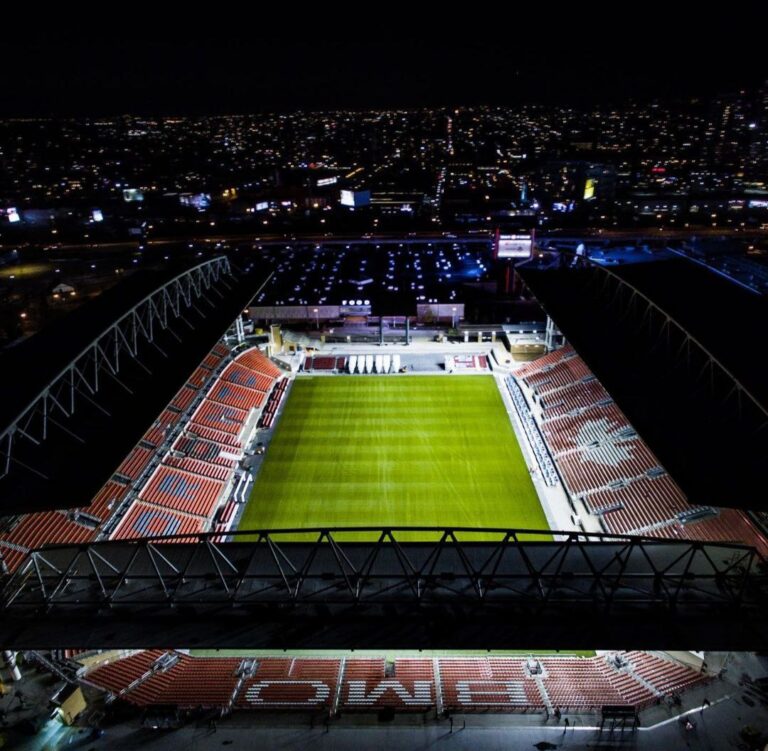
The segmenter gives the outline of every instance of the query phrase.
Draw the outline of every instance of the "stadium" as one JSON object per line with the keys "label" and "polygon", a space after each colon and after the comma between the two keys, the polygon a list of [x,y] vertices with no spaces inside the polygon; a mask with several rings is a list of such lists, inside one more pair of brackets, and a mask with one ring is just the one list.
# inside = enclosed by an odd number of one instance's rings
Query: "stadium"
{"label": "stadium", "polygon": [[[0,501],[0,640],[9,677],[34,667],[28,695],[57,686],[45,733],[87,727],[105,728],[116,748],[129,747],[136,727],[149,733],[190,727],[281,728],[288,718],[319,743],[412,745],[469,727],[481,734],[455,743],[491,748],[508,731],[513,741],[554,740],[578,731],[570,743],[655,745],[685,740],[685,723],[716,711],[729,723],[731,678],[766,642],[765,517],[753,492],[766,417],[760,380],[741,377],[741,360],[713,350],[688,329],[683,315],[661,317],[664,291],[651,292],[633,262],[622,278],[600,252],[588,261],[564,247],[546,249],[513,268],[503,258],[486,239],[487,274],[519,274],[546,315],[546,326],[457,325],[463,287],[452,282],[443,305],[427,279],[412,302],[433,307],[384,322],[389,266],[368,246],[372,279],[337,294],[369,294],[371,299],[343,300],[305,284],[294,301],[257,262],[240,269],[228,256],[215,256],[194,267],[131,279],[9,353],[5,373],[32,373],[26,362],[43,363],[28,380],[12,384],[2,414]],[[721,284],[733,295],[734,284],[682,259],[652,259],[688,284]],[[455,242],[413,249],[417,257],[465,258]],[[682,341],[698,375],[666,367],[664,353],[680,353]],[[626,290],[626,306],[609,331],[594,325]],[[378,741],[382,722],[404,734]],[[585,284],[605,291],[606,308],[597,292],[584,298]],[[723,496],[723,466],[728,466],[729,497]],[[667,344],[658,346],[654,315]],[[397,260],[411,268],[407,246]],[[669,430],[659,409],[675,416]],[[644,368],[654,375],[631,381]]]}

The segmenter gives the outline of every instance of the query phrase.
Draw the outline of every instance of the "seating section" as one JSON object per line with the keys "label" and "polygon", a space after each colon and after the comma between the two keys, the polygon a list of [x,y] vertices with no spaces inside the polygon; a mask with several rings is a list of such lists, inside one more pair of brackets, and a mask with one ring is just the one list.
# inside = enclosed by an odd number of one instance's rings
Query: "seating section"
{"label": "seating section", "polygon": [[214,370],[220,362],[222,358],[218,356],[212,352],[203,360],[202,366],[210,370]]}
{"label": "seating section", "polygon": [[199,659],[181,655],[178,663],[168,671],[168,680],[151,687],[155,692],[154,704],[171,704],[183,709],[192,709],[198,707],[227,707],[239,682],[237,670],[242,661],[240,658],[209,658]]}
{"label": "seating section", "polygon": [[576,356],[562,358],[551,367],[525,378],[525,383],[537,397],[543,397],[550,394],[550,400],[555,399],[553,392],[569,387],[578,382],[586,382],[594,377],[584,362]]}
{"label": "seating section", "polygon": [[733,509],[718,509],[716,515],[686,523],[674,522],[667,527],[655,531],[655,533],[668,532],[667,537],[675,539],[691,539],[719,543],[733,543],[742,544],[746,541],[755,547],[764,558],[768,558],[768,542],[757,528],[743,512]]}
{"label": "seating section", "polygon": [[242,366],[254,372],[262,374],[273,381],[282,375],[282,371],[270,360],[256,348],[251,348],[243,352],[237,356],[236,362]]}
{"label": "seating section", "polygon": [[238,385],[229,381],[221,380],[213,387],[209,398],[213,401],[224,405],[241,409],[248,410],[261,406],[265,398],[264,393],[254,389]]}
{"label": "seating section", "polygon": [[319,356],[305,358],[304,365],[304,370],[308,372],[313,371],[333,371],[337,369],[335,357]]}
{"label": "seating section", "polygon": [[488,359],[486,355],[476,355],[469,354],[465,355],[456,355],[451,358],[451,363],[454,371],[465,371],[469,372],[476,371],[484,371],[488,369]]}
{"label": "seating section", "polygon": [[169,405],[180,412],[184,412],[194,400],[199,390],[195,388],[190,384],[186,385],[179,391]]}
{"label": "seating section", "polygon": [[633,674],[639,677],[661,695],[681,692],[708,680],[707,676],[672,660],[638,651],[632,651],[624,655]]}
{"label": "seating section", "polygon": [[184,456],[169,455],[164,459],[164,464],[169,467],[173,467],[184,470],[190,473],[217,480],[224,482],[229,479],[231,472],[231,466],[218,464]]}
{"label": "seating section", "polygon": [[554,454],[558,455],[589,446],[595,442],[634,437],[635,433],[624,416],[614,404],[601,402],[576,411],[576,414],[567,414],[548,419],[547,416],[551,410],[544,410],[542,414],[541,430]]}
{"label": "seating section", "polygon": [[266,658],[257,660],[255,673],[245,681],[238,695],[235,706],[242,709],[268,708],[273,710],[318,708],[331,708],[336,696],[341,660],[336,658],[322,658],[318,659],[306,658]]}
{"label": "seating section", "polygon": [[573,656],[400,658],[388,661],[382,657],[359,658],[311,657],[198,657],[152,649],[88,670],[83,680],[135,705],[161,704],[189,710],[196,707],[277,710],[378,711],[387,707],[400,712],[425,711],[441,703],[444,710],[455,712],[549,712],[593,713],[606,704],[632,707],[639,710],[672,692],[682,692],[710,678],[663,654],[639,652],[611,653],[583,658]]}
{"label": "seating section", "polygon": [[48,511],[25,515],[7,531],[0,533],[0,541],[7,543],[15,549],[26,552],[48,545],[74,544],[87,542],[95,538],[96,530],[91,526],[86,526],[73,520],[73,512]]}
{"label": "seating section", "polygon": [[380,709],[384,707],[392,707],[400,710],[423,711],[435,705],[436,695],[433,662],[428,659],[395,659],[389,670],[383,658],[361,659],[348,659],[345,664],[341,703],[347,709]]}
{"label": "seating section", "polygon": [[222,374],[222,380],[237,385],[264,393],[269,390],[274,379],[258,371],[253,370],[241,365],[239,360],[230,364]]}
{"label": "seating section", "polygon": [[[243,454],[243,436],[251,422],[252,412],[264,404],[280,370],[256,349],[248,349],[226,365],[221,349],[208,356],[201,367],[221,370],[201,399],[194,398],[185,406],[191,415],[172,436],[172,444],[141,489],[125,520],[121,520],[110,537],[115,539],[140,536],[140,530],[146,529],[153,534],[177,534],[194,533],[213,528],[216,510],[225,503],[232,484],[235,469]],[[213,531],[222,531],[227,528],[220,520]],[[154,508],[157,513],[150,516],[147,506]],[[162,415],[156,430],[163,428]],[[164,432],[163,442],[171,437]],[[195,388],[189,382],[185,388]],[[151,442],[149,434],[144,438]]]}
{"label": "seating section", "polygon": [[199,366],[193,373],[188,380],[188,385],[196,389],[202,388],[206,381],[210,376],[211,372],[209,369]]}
{"label": "seating section", "polygon": [[324,356],[307,356],[302,365],[303,372],[333,372],[340,373],[344,372],[347,365],[347,356],[334,357]]}
{"label": "seating section", "polygon": [[242,452],[242,443],[238,438],[230,433],[225,432],[194,423],[189,423],[184,430],[184,434],[193,437],[200,437],[207,440],[215,442],[223,446],[227,446],[237,451],[239,456]]}
{"label": "seating section", "polygon": [[116,474],[131,481],[138,479],[141,474],[150,462],[154,454],[154,450],[140,446],[136,446],[117,469]]}
{"label": "seating section", "polygon": [[573,495],[579,496],[595,489],[610,487],[614,483],[621,483],[645,476],[653,470],[662,471],[655,457],[639,438],[627,441],[617,441],[609,438],[593,446],[557,456],[555,460],[565,483]]}
{"label": "seating section", "polygon": [[156,471],[139,495],[140,499],[168,508],[172,508],[192,514],[209,518],[217,504],[225,483],[166,466],[161,466]]}
{"label": "seating section", "polygon": [[260,419],[259,426],[265,428],[271,428],[287,389],[288,381],[284,379],[276,383],[269,397]]}
{"label": "seating section", "polygon": [[[609,681],[613,688],[622,697],[618,704],[634,707],[639,710],[656,702],[657,694],[650,688],[639,680],[637,676],[632,674],[626,665],[619,667],[616,663],[617,654],[605,655],[603,660],[594,660],[594,667],[601,676]],[[620,652],[619,661],[624,663]]]}
{"label": "seating section", "polygon": [[[643,477],[621,486],[595,491],[583,496],[584,504],[591,513],[604,513],[613,509],[621,509],[628,514],[640,513],[647,507],[647,515],[649,520],[664,518],[670,513],[677,513],[690,508],[686,501],[685,496],[669,475],[665,474],[655,477]],[[629,524],[628,529],[641,528],[645,523],[640,519]]]}
{"label": "seating section", "polygon": [[181,414],[178,412],[167,408],[154,423],[144,436],[142,440],[153,447],[160,447],[170,435],[175,424],[179,421]]}
{"label": "seating section", "polygon": [[217,403],[212,400],[205,400],[193,416],[192,425],[199,424],[219,431],[238,435],[245,424],[248,414],[246,410],[230,407]]}
{"label": "seating section", "polygon": [[[200,367],[210,373],[207,390],[199,388],[194,380],[198,370],[183,388],[195,390],[198,394],[191,399],[186,396],[176,406],[190,413],[189,420],[181,419],[181,412],[165,411],[152,431],[145,436],[145,442],[157,445],[159,432],[164,429],[162,441],[172,443],[141,488],[133,504],[111,534],[112,539],[140,537],[143,531],[154,535],[195,533],[209,529],[224,531],[227,527],[220,516],[214,527],[217,509],[224,507],[237,465],[243,455],[243,439],[254,411],[264,405],[280,371],[257,349],[246,350],[226,363],[226,348],[217,346]],[[164,425],[168,412],[177,417],[178,429],[170,432],[174,424]]]}
{"label": "seating section", "polygon": [[570,344],[566,344],[564,347],[544,355],[532,361],[522,364],[515,372],[517,379],[525,379],[533,376],[555,366],[567,358],[575,356],[575,352]]}
{"label": "seating section", "polygon": [[228,347],[222,343],[217,343],[203,361],[202,366],[212,371],[216,370],[221,363],[227,356],[229,353]]}
{"label": "seating section", "polygon": [[444,709],[451,711],[472,711],[477,708],[501,712],[524,711],[543,711],[545,703],[536,681],[529,678],[524,671],[525,661],[521,659],[495,658],[443,658],[438,660],[438,668],[442,687]]}
{"label": "seating section", "polygon": [[763,556],[768,552],[768,540],[743,511],[695,506],[690,503],[585,364],[570,347],[566,346],[520,367],[507,381],[507,386],[543,475],[547,477],[547,460],[552,457],[560,479],[572,498],[582,501],[587,511],[598,516],[604,531],[615,534],[638,534],[669,539],[709,540],[719,542],[738,542],[756,547]]}
{"label": "seating section", "polygon": [[101,488],[94,498],[89,506],[80,509],[81,512],[102,521],[108,519],[127,495],[130,489],[127,485],[111,480]]}
{"label": "seating section", "polygon": [[610,399],[602,385],[596,380],[583,381],[566,386],[551,394],[544,397],[540,400],[543,420],[552,419],[562,415],[566,415],[586,409],[594,405]]}
{"label": "seating section", "polygon": [[190,433],[184,432],[172,446],[174,454],[195,459],[228,468],[232,468],[236,466],[240,452],[238,447]]}
{"label": "seating section", "polygon": [[[97,667],[89,671],[87,677],[88,682],[116,695],[126,692],[129,686],[140,680],[150,672],[154,663],[163,655],[163,650],[147,650],[138,652],[130,656]],[[130,697],[130,702],[144,706],[152,703],[154,697],[134,691]]]}
{"label": "seating section", "polygon": [[123,518],[112,535],[112,539],[134,539],[149,537],[195,534],[205,531],[206,525],[205,519],[166,508],[159,508],[152,504],[136,501],[131,507],[129,511]]}
{"label": "seating section", "polygon": [[594,661],[577,658],[542,658],[540,662],[546,677],[541,678],[543,685],[552,705],[564,711],[593,711],[605,704],[622,705],[627,703],[607,675],[595,669]]}

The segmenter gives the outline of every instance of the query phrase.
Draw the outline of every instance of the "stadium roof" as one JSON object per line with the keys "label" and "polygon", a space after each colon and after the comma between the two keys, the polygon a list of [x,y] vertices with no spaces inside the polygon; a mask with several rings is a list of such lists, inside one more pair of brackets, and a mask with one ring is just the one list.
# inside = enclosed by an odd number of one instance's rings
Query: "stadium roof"
{"label": "stadium roof", "polygon": [[768,451],[768,363],[761,351],[761,332],[768,330],[768,300],[683,257],[654,263],[622,264],[608,268],[595,264],[577,268],[529,263],[518,268],[525,282],[685,492],[693,504],[768,509],[768,495],[764,491],[763,463]]}
{"label": "stadium roof", "polygon": [[182,269],[174,267],[161,270],[140,270],[123,280],[117,285],[63,317],[48,324],[39,332],[0,354],[0,369],[6,376],[0,408],[0,425],[4,426],[15,419],[21,407],[34,399],[66,366],[113,322],[134,305],[178,274]]}
{"label": "stadium roof", "polygon": [[[68,647],[144,647],[172,643],[208,648],[319,649],[357,648],[400,649],[523,649],[595,648],[689,648],[692,638],[699,649],[764,649],[768,643],[768,577],[755,550],[740,545],[563,532],[550,541],[528,540],[534,530],[358,527],[332,529],[240,530],[224,543],[217,532],[189,536],[53,546],[32,553],[13,575],[0,579],[0,640],[6,647],[45,648],[65,631]],[[346,541],[345,533],[370,532],[369,542]],[[432,542],[405,542],[414,535],[433,534]],[[477,531],[487,536],[487,542],[478,542]],[[293,542],[300,534],[307,542]]]}
{"label": "stadium roof", "polygon": [[[190,288],[189,303],[175,301],[179,314],[157,308],[159,318],[167,317],[167,325],[155,322],[151,337],[139,338],[134,358],[127,345],[119,355],[119,370],[103,367],[100,376],[94,375],[97,368],[90,354],[96,351],[94,343],[135,307],[137,331],[142,323],[147,297],[178,279],[189,279],[194,269],[174,267],[160,272],[141,271],[0,357],[0,367],[5,375],[0,417],[2,468],[0,479],[0,515],[46,509],[86,506],[251,298],[256,281],[247,275],[211,278],[211,287],[198,283],[199,296]],[[53,412],[53,401],[20,420],[20,416],[57,378],[59,391],[53,395],[71,415]],[[101,358],[118,360],[117,343],[102,341]],[[76,378],[66,375],[70,366],[80,358],[81,366]],[[14,425],[25,426],[9,443],[7,435]],[[46,411],[47,422],[44,432],[41,426]],[[12,450],[10,463],[6,464],[9,446]],[[68,402],[70,388],[75,409]],[[169,309],[175,306],[169,295]],[[98,390],[92,390],[98,376]]]}

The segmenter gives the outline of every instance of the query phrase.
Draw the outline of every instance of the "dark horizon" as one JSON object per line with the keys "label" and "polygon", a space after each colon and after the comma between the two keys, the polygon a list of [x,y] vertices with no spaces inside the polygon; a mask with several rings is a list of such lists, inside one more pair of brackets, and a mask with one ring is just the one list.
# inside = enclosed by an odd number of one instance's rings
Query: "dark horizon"
{"label": "dark horizon", "polygon": [[727,21],[710,30],[636,28],[611,36],[598,31],[570,31],[561,27],[536,26],[508,35],[467,33],[459,37],[411,33],[387,37],[385,32],[370,32],[344,37],[319,31],[287,33],[284,29],[170,34],[125,32],[117,38],[98,33],[37,31],[31,40],[21,37],[5,42],[0,54],[7,75],[0,108],[0,117],[68,117],[72,116],[245,114],[276,111],[399,108],[488,105],[559,104],[579,106],[620,103],[629,100],[669,100],[711,96],[753,87],[768,78],[768,66],[761,57],[760,24],[736,30]]}

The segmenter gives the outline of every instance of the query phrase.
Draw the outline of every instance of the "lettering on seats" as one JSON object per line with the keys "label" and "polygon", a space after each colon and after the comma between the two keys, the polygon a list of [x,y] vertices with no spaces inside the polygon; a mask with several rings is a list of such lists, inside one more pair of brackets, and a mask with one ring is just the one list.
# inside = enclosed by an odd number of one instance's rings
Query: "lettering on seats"
{"label": "lettering on seats", "polygon": [[348,688],[347,703],[353,705],[374,705],[388,691],[394,692],[401,700],[405,704],[409,706],[432,706],[432,682],[417,680],[413,681],[413,695],[408,691],[403,684],[396,680],[382,680],[366,695],[366,681],[357,681],[351,680],[347,682]]}
{"label": "lettering on seats", "polygon": [[[281,680],[259,681],[250,686],[246,692],[245,697],[246,701],[254,705],[267,706],[288,705],[311,706],[324,703],[330,698],[330,688],[325,682],[311,680],[303,681]],[[262,698],[262,692],[268,691],[272,687],[276,687],[279,691],[280,699],[273,700]]]}
{"label": "lettering on seats", "polygon": [[464,705],[499,705],[528,703],[522,681],[478,681],[462,680],[455,683],[457,703]]}

